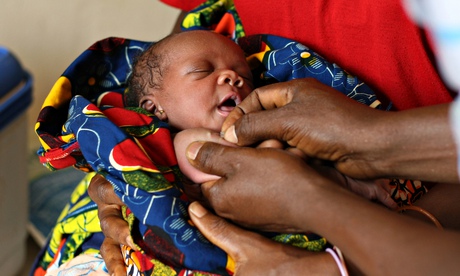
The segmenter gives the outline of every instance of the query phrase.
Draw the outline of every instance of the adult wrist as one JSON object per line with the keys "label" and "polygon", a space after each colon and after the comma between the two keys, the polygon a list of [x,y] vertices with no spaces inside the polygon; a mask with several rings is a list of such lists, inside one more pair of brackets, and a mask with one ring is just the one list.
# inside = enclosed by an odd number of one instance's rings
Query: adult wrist
{"label": "adult wrist", "polygon": [[340,143],[344,148],[344,153],[336,163],[336,168],[343,173],[351,177],[362,179],[371,179],[380,177],[386,172],[382,170],[382,161],[387,160],[383,157],[387,154],[387,149],[391,148],[392,138],[390,133],[384,131],[386,124],[388,113],[378,110],[372,110],[365,114],[362,114],[360,120],[357,121],[344,136],[344,141]]}
{"label": "adult wrist", "polygon": [[375,141],[377,150],[373,152],[374,160],[370,162],[377,173],[377,177],[390,177],[449,183],[458,181],[456,170],[456,155],[455,145],[449,124],[448,117],[448,104],[419,108],[405,111],[393,112],[389,112],[378,121],[377,126],[381,131],[380,140]]}

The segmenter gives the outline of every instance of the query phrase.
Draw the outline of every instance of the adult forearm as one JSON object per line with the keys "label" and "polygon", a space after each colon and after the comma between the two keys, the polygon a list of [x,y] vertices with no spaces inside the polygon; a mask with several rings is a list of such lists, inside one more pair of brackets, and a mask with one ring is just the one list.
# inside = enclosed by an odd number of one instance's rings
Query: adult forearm
{"label": "adult forearm", "polygon": [[403,275],[430,275],[451,273],[460,269],[458,261],[458,245],[460,241],[460,237],[458,233],[440,230],[429,224],[405,217],[356,196],[342,189],[334,189],[327,185],[319,185],[308,192],[320,195],[315,204],[309,204],[308,212],[304,212],[300,224],[311,225],[311,230],[325,237],[332,243],[341,249],[346,258],[350,260],[367,275],[394,275],[395,273]]}
{"label": "adult forearm", "polygon": [[394,177],[439,182],[458,183],[458,176],[456,168],[457,156],[455,145],[448,120],[448,104],[440,105],[398,112],[389,112],[378,119],[374,129],[373,149],[366,152],[366,158],[381,177]]}

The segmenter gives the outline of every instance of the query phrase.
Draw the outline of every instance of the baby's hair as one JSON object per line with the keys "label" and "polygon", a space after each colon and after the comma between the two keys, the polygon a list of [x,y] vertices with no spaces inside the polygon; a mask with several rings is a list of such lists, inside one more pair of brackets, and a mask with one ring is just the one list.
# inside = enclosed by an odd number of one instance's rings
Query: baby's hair
{"label": "baby's hair", "polygon": [[160,50],[160,46],[172,37],[176,35],[174,34],[167,36],[155,43],[153,43],[138,56],[134,60],[131,73],[127,81],[127,88],[124,94],[124,102],[125,106],[138,107],[141,97],[149,93],[150,88],[161,89],[163,81],[163,76],[166,69],[165,59],[165,55],[164,51]]}

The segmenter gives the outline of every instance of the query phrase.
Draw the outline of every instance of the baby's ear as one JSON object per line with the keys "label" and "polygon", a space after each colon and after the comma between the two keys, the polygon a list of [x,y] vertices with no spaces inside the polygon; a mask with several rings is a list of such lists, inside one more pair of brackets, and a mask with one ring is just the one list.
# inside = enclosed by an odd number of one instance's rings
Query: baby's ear
{"label": "baby's ear", "polygon": [[166,122],[168,121],[168,117],[166,111],[162,108],[160,104],[157,104],[157,105],[153,113],[156,116],[161,120]]}
{"label": "baby's ear", "polygon": [[144,109],[150,112],[151,113],[153,113],[155,109],[155,106],[154,97],[147,95],[148,96],[144,96],[140,99],[139,106]]}
{"label": "baby's ear", "polygon": [[159,119],[163,121],[167,121],[168,118],[166,113],[161,106],[154,96],[150,95],[145,95],[147,96],[144,96],[140,99],[139,106],[144,109],[158,117]]}

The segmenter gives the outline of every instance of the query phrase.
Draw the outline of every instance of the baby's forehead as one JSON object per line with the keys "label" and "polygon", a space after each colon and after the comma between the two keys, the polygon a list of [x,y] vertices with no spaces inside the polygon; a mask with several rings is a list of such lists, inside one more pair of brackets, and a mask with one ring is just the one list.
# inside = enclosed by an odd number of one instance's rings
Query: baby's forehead
{"label": "baby's forehead", "polygon": [[175,37],[180,38],[189,39],[208,38],[224,38],[226,37],[222,35],[214,32],[213,31],[199,30],[194,30],[192,31],[185,31],[177,34]]}
{"label": "baby's forehead", "polygon": [[[179,67],[190,65],[190,63],[204,62],[210,60],[219,60],[223,62],[230,63],[240,63],[241,60],[245,60],[245,56],[242,49],[234,42],[230,39],[220,34],[209,31],[199,30],[201,31],[188,31],[174,35],[162,45],[161,50],[164,55],[163,63],[164,69],[170,69],[170,66]],[[232,66],[231,64],[227,66]]]}
{"label": "baby's forehead", "polygon": [[220,34],[211,31],[199,30],[195,30],[193,31],[187,31],[183,32],[171,37],[171,38],[168,42],[168,48],[171,50],[177,49],[177,50],[185,48],[188,46],[195,47],[199,47],[199,49],[208,49],[224,45],[233,47],[234,46],[238,46],[233,41],[226,37]]}

